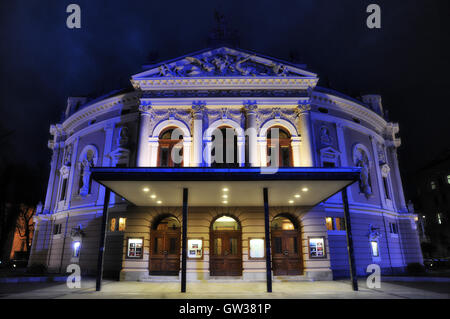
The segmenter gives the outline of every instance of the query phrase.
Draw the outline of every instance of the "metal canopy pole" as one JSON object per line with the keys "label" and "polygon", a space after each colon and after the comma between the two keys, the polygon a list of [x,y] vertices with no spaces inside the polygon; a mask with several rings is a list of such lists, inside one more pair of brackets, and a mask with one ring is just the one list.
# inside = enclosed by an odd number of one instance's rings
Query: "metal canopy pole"
{"label": "metal canopy pole", "polygon": [[184,293],[186,292],[186,278],[187,246],[187,224],[188,202],[188,189],[184,187],[183,192],[183,199],[182,222],[182,260],[181,283],[181,292]]}
{"label": "metal canopy pole", "polygon": [[99,243],[98,261],[97,266],[96,287],[96,291],[101,291],[101,287],[103,272],[103,265],[104,253],[105,243],[106,229],[108,209],[110,198],[111,191],[109,188],[105,188],[104,202],[102,220],[101,225],[101,229]]}
{"label": "metal canopy pole", "polygon": [[271,293],[272,291],[272,282],[271,259],[270,241],[269,222],[269,214],[268,193],[268,189],[264,187],[263,191],[264,205],[265,228],[265,234],[266,256],[266,274],[267,288],[267,292]]}
{"label": "metal canopy pole", "polygon": [[346,229],[347,246],[349,261],[350,275],[352,283],[352,287],[354,291],[358,291],[358,285],[357,278],[355,261],[354,254],[353,240],[352,235],[351,225],[351,221],[348,201],[347,188],[342,189],[342,196],[344,208],[344,217]]}

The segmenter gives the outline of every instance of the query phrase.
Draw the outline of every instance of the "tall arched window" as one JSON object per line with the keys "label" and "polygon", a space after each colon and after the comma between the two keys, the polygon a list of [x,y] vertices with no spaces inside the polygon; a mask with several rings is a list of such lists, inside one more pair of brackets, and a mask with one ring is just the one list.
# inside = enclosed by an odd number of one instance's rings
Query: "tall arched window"
{"label": "tall arched window", "polygon": [[224,127],[214,130],[212,136],[212,141],[213,147],[211,153],[212,159],[211,164],[212,167],[239,167],[238,153],[237,140],[237,135],[234,129],[229,127]]}
{"label": "tall arched window", "polygon": [[[175,128],[170,128],[165,130],[160,134],[159,139],[158,162],[158,167],[181,167],[183,164],[183,153],[182,140],[177,137],[183,136],[177,133]],[[174,138],[176,137],[179,139]]]}
{"label": "tall arched window", "polygon": [[[267,135],[267,142],[268,166],[287,167],[292,167],[292,159],[291,138],[290,134],[284,129],[280,127],[273,127],[268,130]],[[277,134],[278,136],[278,143],[277,140]],[[275,160],[275,163],[271,162]]]}

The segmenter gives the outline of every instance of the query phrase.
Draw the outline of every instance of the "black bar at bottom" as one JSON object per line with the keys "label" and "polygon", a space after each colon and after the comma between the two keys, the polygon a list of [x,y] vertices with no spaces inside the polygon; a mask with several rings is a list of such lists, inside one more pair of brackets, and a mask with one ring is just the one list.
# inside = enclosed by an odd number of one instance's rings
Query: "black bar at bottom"
{"label": "black bar at bottom", "polygon": [[346,229],[347,245],[348,254],[349,260],[350,275],[352,286],[354,291],[358,291],[358,285],[357,278],[355,261],[351,226],[351,221],[349,209],[347,190],[345,187],[342,192],[342,196],[344,208],[344,217]]}
{"label": "black bar at bottom", "polygon": [[181,292],[184,293],[186,292],[186,278],[187,246],[187,225],[188,203],[188,189],[184,187],[183,192],[183,199],[182,222],[182,258],[181,281]]}
{"label": "black bar at bottom", "polygon": [[266,255],[266,274],[267,288],[267,292],[271,293],[272,291],[272,282],[271,259],[270,241],[269,222],[269,212],[268,193],[268,189],[264,187],[263,191],[264,205],[265,228],[265,233]]}
{"label": "black bar at bottom", "polygon": [[109,188],[105,188],[104,202],[102,219],[99,243],[98,261],[97,266],[96,287],[96,291],[101,291],[101,287],[103,272],[103,263],[105,243],[106,228],[107,220],[108,209],[110,197],[111,190]]}

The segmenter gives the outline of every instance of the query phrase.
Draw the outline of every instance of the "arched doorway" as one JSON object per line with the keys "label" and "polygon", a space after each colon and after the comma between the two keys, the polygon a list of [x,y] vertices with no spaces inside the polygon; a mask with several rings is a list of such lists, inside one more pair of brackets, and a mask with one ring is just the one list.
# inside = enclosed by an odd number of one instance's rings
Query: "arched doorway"
{"label": "arched doorway", "polygon": [[213,147],[211,153],[211,159],[212,157],[211,166],[214,167],[239,167],[237,136],[236,132],[233,128],[229,127],[220,127],[222,128],[215,129],[212,134],[212,143]]}
{"label": "arched doorway", "polygon": [[222,216],[212,221],[210,235],[210,276],[242,276],[242,236],[240,224],[235,218],[228,216]]}
{"label": "arched doorway", "polygon": [[288,214],[280,214],[273,219],[271,228],[272,252],[272,267],[274,275],[301,275],[303,272],[302,251],[301,240],[301,234],[298,223],[293,217]]}
{"label": "arched doorway", "polygon": [[182,139],[172,139],[174,131],[180,129],[172,128],[168,128],[161,133],[159,137],[158,160],[158,167],[179,167],[183,166],[183,156]]}
{"label": "arched doorway", "polygon": [[[267,149],[268,161],[267,165],[270,166],[271,165],[270,161],[276,161],[277,165],[273,164],[271,166],[282,167],[292,167],[293,159],[291,147],[291,136],[283,127],[276,126],[269,129],[267,133]],[[278,134],[275,133],[275,130],[278,130]],[[275,139],[278,138],[278,141]]]}
{"label": "arched doorway", "polygon": [[181,229],[179,221],[174,217],[170,215],[162,215],[155,220],[152,227],[150,237],[150,253],[149,270],[151,275],[178,275],[180,268],[180,245]]}

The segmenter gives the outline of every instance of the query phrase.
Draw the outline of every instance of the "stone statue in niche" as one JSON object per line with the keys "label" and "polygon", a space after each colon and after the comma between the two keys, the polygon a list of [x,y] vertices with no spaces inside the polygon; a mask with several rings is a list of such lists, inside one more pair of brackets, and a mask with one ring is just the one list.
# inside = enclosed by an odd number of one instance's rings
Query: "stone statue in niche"
{"label": "stone statue in niche", "polygon": [[94,155],[95,155],[93,150],[88,150],[84,159],[82,160],[81,165],[81,169],[82,169],[81,173],[82,179],[81,177],[82,184],[80,188],[80,195],[85,196],[89,194],[90,190],[90,186],[91,168],[94,167]]}
{"label": "stone statue in niche", "polygon": [[128,127],[122,127],[119,132],[119,136],[117,140],[117,145],[120,147],[126,147],[128,144],[129,138],[128,136],[129,132]]}
{"label": "stone statue in niche", "polygon": [[70,144],[66,147],[64,160],[63,163],[64,165],[70,167],[71,163],[71,159],[73,147],[72,144]]}
{"label": "stone statue in niche", "polygon": [[361,171],[359,184],[360,192],[364,194],[367,199],[372,195],[371,183],[370,170],[370,164],[369,159],[366,152],[363,148],[359,147],[355,147],[353,157],[354,163],[357,167],[361,167]]}
{"label": "stone statue in niche", "polygon": [[386,163],[386,160],[383,145],[381,143],[377,143],[377,149],[379,164],[381,165]]}
{"label": "stone statue in niche", "polygon": [[332,143],[332,141],[329,130],[326,126],[322,126],[320,130],[320,136],[321,144],[324,145],[331,145]]}

